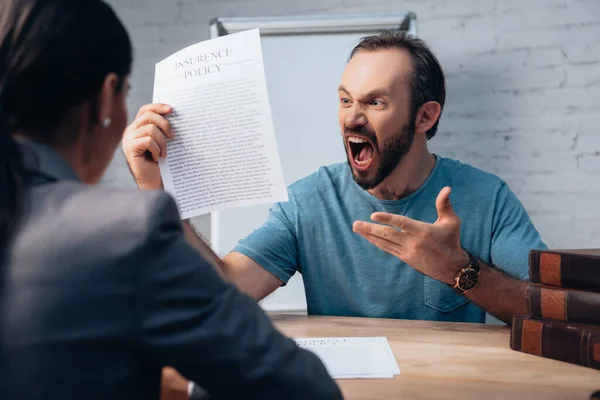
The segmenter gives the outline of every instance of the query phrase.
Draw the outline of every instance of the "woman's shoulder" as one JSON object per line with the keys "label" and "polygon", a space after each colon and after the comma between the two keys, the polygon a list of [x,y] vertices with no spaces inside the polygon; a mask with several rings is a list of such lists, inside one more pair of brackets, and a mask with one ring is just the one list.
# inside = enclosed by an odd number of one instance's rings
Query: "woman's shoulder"
{"label": "woman's shoulder", "polygon": [[75,240],[80,237],[93,238],[97,241],[108,241],[123,240],[133,242],[142,241],[154,230],[164,225],[181,223],[176,203],[170,195],[163,191],[156,191],[86,185],[74,182],[60,182],[52,185],[42,185],[31,190],[27,204],[26,226],[31,224],[42,230],[53,229],[59,234],[67,234]]}

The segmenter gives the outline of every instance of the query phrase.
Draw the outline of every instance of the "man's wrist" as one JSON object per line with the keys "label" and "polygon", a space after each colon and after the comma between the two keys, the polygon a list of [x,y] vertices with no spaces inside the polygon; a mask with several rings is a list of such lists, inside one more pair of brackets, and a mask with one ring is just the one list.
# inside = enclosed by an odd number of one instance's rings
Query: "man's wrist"
{"label": "man's wrist", "polygon": [[447,284],[453,286],[456,284],[456,277],[460,274],[462,270],[470,265],[470,258],[468,253],[463,249],[461,249],[461,256],[457,257],[457,261],[451,263],[451,268],[449,268],[448,277],[443,281]]}
{"label": "man's wrist", "polygon": [[164,187],[162,184],[159,186],[158,187],[151,185],[141,183],[137,183],[138,189],[143,190],[155,190],[164,191]]}
{"label": "man's wrist", "polygon": [[137,179],[137,178],[133,172],[132,173],[135,182],[138,187],[138,189],[145,190],[164,190],[164,184],[162,180],[162,178],[158,184],[157,183],[156,181],[155,181],[143,179]]}

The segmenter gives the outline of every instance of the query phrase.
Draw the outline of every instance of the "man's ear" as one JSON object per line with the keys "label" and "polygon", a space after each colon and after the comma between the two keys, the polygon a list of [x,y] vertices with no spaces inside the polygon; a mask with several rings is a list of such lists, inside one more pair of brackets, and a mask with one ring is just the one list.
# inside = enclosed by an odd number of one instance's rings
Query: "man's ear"
{"label": "man's ear", "polygon": [[415,134],[426,134],[435,124],[438,120],[440,116],[441,112],[441,107],[439,103],[434,101],[429,101],[422,105],[419,109],[416,116],[415,121]]}
{"label": "man's ear", "polygon": [[92,123],[102,125],[108,123],[112,120],[112,116],[115,103],[117,99],[118,91],[119,78],[115,73],[110,73],[105,78],[97,97],[97,101],[95,107],[92,111],[94,113]]}

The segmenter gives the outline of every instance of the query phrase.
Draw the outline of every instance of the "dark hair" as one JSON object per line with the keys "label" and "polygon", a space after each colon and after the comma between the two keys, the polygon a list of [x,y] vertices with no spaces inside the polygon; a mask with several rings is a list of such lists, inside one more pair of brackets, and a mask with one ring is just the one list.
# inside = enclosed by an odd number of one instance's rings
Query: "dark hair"
{"label": "dark hair", "polygon": [[[359,51],[374,51],[392,48],[398,48],[406,51],[411,55],[412,61],[411,92],[411,116],[413,120],[419,108],[428,101],[437,101],[443,110],[445,99],[445,78],[441,65],[426,43],[420,39],[416,38],[404,31],[397,31],[383,30],[373,35],[363,37],[351,52],[350,59]],[[427,133],[427,138],[431,139],[436,133],[439,122],[439,118]]]}
{"label": "dark hair", "polygon": [[57,127],[65,120],[72,108],[87,100],[94,101],[107,75],[113,73],[120,77],[120,87],[131,69],[132,49],[128,34],[110,6],[100,0],[3,0],[0,6],[0,246],[4,245],[10,238],[17,224],[23,201],[25,173],[20,147],[12,136],[13,132],[22,132],[36,141],[49,144],[57,144],[69,140],[68,133],[59,133]]}

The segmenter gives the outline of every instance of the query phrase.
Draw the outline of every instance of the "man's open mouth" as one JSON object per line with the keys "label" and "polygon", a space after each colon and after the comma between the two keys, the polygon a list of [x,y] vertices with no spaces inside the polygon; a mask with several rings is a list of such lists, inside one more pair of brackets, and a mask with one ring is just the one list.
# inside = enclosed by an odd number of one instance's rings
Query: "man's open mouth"
{"label": "man's open mouth", "polygon": [[371,142],[366,139],[356,136],[347,136],[348,147],[350,151],[350,158],[352,159],[352,163],[355,168],[361,171],[366,171],[371,164],[374,158],[374,148]]}

